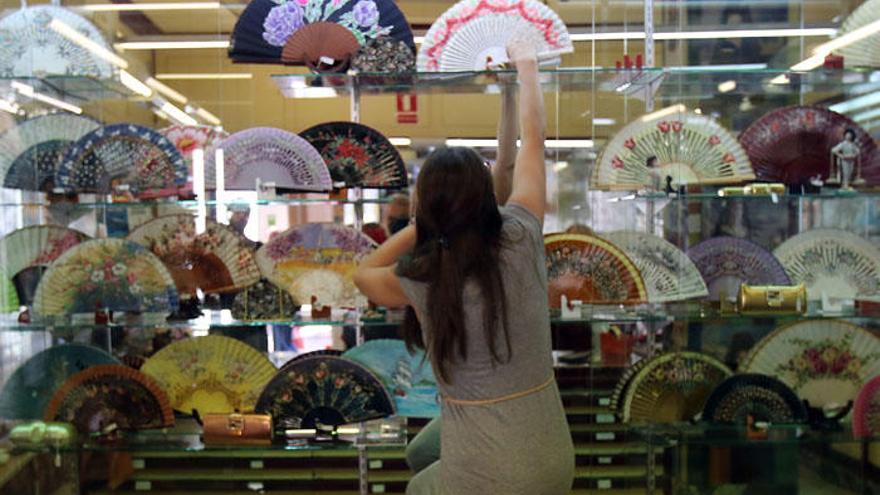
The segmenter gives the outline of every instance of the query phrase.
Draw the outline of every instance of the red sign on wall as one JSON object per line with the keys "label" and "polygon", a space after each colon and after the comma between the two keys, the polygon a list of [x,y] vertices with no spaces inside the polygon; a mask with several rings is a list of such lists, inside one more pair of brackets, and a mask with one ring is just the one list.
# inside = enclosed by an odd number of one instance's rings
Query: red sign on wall
{"label": "red sign on wall", "polygon": [[397,93],[397,122],[400,124],[418,124],[418,102],[417,95],[410,93],[411,94]]}

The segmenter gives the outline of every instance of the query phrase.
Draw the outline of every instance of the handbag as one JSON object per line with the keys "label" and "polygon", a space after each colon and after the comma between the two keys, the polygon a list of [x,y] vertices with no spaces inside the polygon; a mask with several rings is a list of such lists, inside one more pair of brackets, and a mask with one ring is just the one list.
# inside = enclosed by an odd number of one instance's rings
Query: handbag
{"label": "handbag", "polygon": [[231,414],[208,414],[203,417],[203,440],[206,445],[271,445],[273,432],[271,416],[259,414],[244,414],[235,413]]}
{"label": "handbag", "polygon": [[807,310],[807,297],[805,285],[802,283],[796,286],[750,286],[746,284],[741,284],[738,299],[740,313],[746,315],[804,314]]}

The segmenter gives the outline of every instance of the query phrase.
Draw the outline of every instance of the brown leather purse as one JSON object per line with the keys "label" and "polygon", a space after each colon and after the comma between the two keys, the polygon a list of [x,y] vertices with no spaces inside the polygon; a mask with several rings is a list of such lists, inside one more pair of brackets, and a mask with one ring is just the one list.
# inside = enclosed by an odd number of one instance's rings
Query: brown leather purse
{"label": "brown leather purse", "polygon": [[796,286],[750,286],[746,284],[741,284],[738,300],[740,313],[746,315],[804,314],[807,310],[807,297],[805,285],[803,283]]}
{"label": "brown leather purse", "polygon": [[259,414],[208,414],[203,417],[203,440],[206,446],[217,445],[270,445],[272,441],[273,430],[271,416]]}

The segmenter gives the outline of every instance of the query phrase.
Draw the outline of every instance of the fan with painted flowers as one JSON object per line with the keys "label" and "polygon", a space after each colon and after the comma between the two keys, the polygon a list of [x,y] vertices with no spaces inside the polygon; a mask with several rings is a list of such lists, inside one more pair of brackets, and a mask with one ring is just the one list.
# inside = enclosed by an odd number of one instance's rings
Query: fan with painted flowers
{"label": "fan with painted flowers", "polygon": [[[215,127],[203,125],[182,125],[176,124],[162,129],[158,131],[175,146],[182,155],[187,163],[190,182],[192,182],[193,170],[193,152],[198,149],[202,150],[206,165],[209,161],[208,155],[213,153],[216,146],[224,139],[228,137],[228,133]],[[204,170],[205,187],[212,190],[216,187],[215,168],[206,166]]]}

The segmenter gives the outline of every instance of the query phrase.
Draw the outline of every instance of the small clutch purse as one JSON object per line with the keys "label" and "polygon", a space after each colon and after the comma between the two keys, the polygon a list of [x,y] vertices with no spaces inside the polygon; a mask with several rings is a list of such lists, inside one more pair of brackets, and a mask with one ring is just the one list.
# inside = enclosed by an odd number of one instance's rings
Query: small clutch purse
{"label": "small clutch purse", "polygon": [[203,440],[206,445],[271,445],[273,432],[271,416],[258,414],[208,414],[203,417]]}
{"label": "small clutch purse", "polygon": [[803,283],[796,286],[750,286],[746,284],[741,284],[738,298],[740,314],[749,315],[804,314],[807,310],[807,297],[805,285]]}

